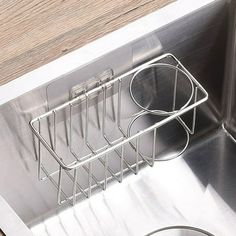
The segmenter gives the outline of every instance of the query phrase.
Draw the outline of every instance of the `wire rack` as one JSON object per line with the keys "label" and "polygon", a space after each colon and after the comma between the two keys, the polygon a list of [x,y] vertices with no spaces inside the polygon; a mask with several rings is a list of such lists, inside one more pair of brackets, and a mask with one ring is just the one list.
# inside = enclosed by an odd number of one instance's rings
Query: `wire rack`
{"label": "wire rack", "polygon": [[[74,204],[80,196],[90,197],[93,191],[98,188],[105,190],[109,181],[114,180],[122,182],[124,173],[128,171],[137,175],[142,164],[153,166],[156,161],[163,161],[170,160],[181,155],[186,149],[189,143],[189,136],[194,134],[196,119],[196,108],[208,99],[208,94],[195,78],[191,75],[175,56],[171,54],[166,54],[147,62],[117,77],[110,74],[86,86],[73,98],[61,105],[37,117],[30,122],[30,126],[37,139],[38,178],[42,181],[48,179],[56,187],[58,204],[69,202]],[[181,128],[185,137],[184,143],[179,150],[168,155],[162,155],[157,152],[160,146],[157,141],[162,136],[158,133],[162,129],[166,130],[170,124]],[[187,114],[191,116],[190,122],[183,117]],[[141,120],[141,126],[137,125]],[[178,133],[175,129],[172,133]],[[168,145],[168,150],[172,149]]]}

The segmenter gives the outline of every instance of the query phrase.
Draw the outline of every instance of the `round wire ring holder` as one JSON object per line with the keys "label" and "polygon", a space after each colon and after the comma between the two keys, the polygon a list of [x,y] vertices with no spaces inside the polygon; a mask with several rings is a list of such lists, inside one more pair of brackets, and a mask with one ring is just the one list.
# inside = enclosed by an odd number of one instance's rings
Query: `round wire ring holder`
{"label": "round wire ring holder", "polygon": [[[135,104],[143,110],[148,111],[146,112],[152,113],[163,116],[172,115],[181,110],[187,107],[190,103],[193,97],[194,93],[194,86],[192,81],[187,73],[181,69],[179,67],[164,63],[157,63],[153,64],[146,66],[135,73],[131,79],[130,83],[129,88],[130,95]],[[138,74],[139,74],[143,71],[150,68],[158,68],[156,67],[161,67],[173,69],[183,74],[186,78],[190,84],[191,88],[191,92],[190,96],[185,104],[179,109],[171,111],[157,110],[159,109],[153,110],[149,109],[143,106],[138,102],[133,93],[132,86]]]}
{"label": "round wire ring holder", "polygon": [[[180,156],[187,148],[189,144],[190,139],[188,130],[186,128],[177,118],[174,119],[179,122],[177,123],[180,124],[184,130],[186,135],[186,142],[183,148],[177,154],[169,155],[168,158],[164,159],[159,159],[155,157],[155,161],[167,161],[172,160]],[[142,116],[149,114],[150,114],[150,112],[144,111],[143,112],[138,114],[135,118],[132,119],[128,126],[127,131],[127,136],[130,137],[131,135],[131,130],[133,125],[136,120]],[[148,156],[143,154],[140,152],[141,155],[147,159],[151,159],[152,158]],[[135,145],[136,144],[132,143],[133,147],[136,149]],[[152,114],[155,115],[157,114]]]}
{"label": "round wire ring holder", "polygon": [[[188,235],[190,236],[193,234],[185,234],[186,233],[190,232],[194,233],[195,236],[214,236],[214,235],[206,231],[199,228],[194,227],[190,226],[171,226],[163,228],[154,231],[146,235],[147,236],[157,236],[161,235],[165,236],[162,234],[158,234],[162,232],[166,232],[168,233],[172,231],[171,236],[175,236],[175,234],[173,234],[173,231],[176,230],[185,230],[184,236],[185,235],[188,236]],[[178,235],[180,235],[181,234],[176,234],[176,236]],[[198,233],[200,234],[195,234]],[[165,235],[167,236],[166,233]]]}

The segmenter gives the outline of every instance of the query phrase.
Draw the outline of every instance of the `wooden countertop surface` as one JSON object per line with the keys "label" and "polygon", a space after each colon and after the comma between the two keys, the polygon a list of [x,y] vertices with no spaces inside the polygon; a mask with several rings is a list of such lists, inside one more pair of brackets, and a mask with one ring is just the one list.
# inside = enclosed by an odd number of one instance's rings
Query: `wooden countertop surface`
{"label": "wooden countertop surface", "polygon": [[122,1],[108,0],[8,0],[10,1],[0,0],[0,86],[38,67],[51,61],[88,43],[133,21],[138,18],[156,10],[164,6],[174,0],[126,0]]}

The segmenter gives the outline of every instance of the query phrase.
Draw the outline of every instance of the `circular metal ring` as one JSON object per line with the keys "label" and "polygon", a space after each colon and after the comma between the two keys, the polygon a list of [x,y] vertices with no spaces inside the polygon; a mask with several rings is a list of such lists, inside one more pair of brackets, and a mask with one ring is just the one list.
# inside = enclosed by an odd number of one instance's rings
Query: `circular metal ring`
{"label": "circular metal ring", "polygon": [[[156,63],[144,67],[136,72],[131,79],[129,87],[130,95],[135,104],[143,110],[147,111],[147,112],[165,116],[166,115],[170,115],[174,114],[179,111],[187,107],[191,101],[193,97],[194,91],[194,86],[192,81],[187,73],[181,69],[175,66],[169,64],[163,63]],[[191,87],[191,94],[188,100],[187,101],[180,109],[171,111],[157,110],[151,110],[147,108],[142,106],[136,99],[133,94],[132,87],[132,85],[134,81],[138,74],[145,70],[149,68],[154,68],[157,67],[165,67],[180,71],[183,75],[184,74],[190,83]]]}
{"label": "circular metal ring", "polygon": [[[196,232],[200,233],[199,236],[214,236],[214,235],[202,229],[190,226],[169,226],[171,227],[167,227],[159,229],[148,234],[145,236],[155,236],[155,235],[157,236],[159,232],[169,231],[177,229],[184,230],[193,231],[191,232]],[[173,233],[172,235],[174,236]]]}
{"label": "circular metal ring", "polygon": [[[167,161],[172,160],[178,157],[187,149],[190,139],[189,133],[186,127],[180,122],[179,122],[178,118],[175,118],[178,122],[183,128],[186,134],[186,141],[185,145],[182,150],[181,150],[176,154],[171,155],[166,159],[161,159],[155,158],[155,161]],[[128,126],[127,131],[127,136],[130,137],[131,137],[131,130],[132,126],[137,119],[142,116],[150,113],[146,111],[144,111],[138,115],[134,118],[132,119]],[[151,157],[145,155],[140,152],[141,155],[147,159],[151,159]],[[136,148],[134,143],[131,144]],[[153,114],[151,115],[155,115],[157,114]]]}

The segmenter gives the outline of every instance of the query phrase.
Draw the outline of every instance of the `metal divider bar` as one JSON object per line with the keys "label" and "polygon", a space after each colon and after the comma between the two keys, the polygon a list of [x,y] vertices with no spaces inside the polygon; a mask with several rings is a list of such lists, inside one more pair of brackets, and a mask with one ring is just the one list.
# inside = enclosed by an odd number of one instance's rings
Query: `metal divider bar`
{"label": "metal divider bar", "polygon": [[92,196],[91,195],[91,191],[92,181],[92,162],[89,162],[88,165],[89,172],[88,175],[88,187],[89,185],[88,190],[88,197]]}
{"label": "metal divider bar", "polygon": [[[39,138],[38,141],[38,179],[41,181],[42,180],[41,173],[42,157],[41,156],[41,142]],[[38,119],[38,131],[41,136],[41,126],[40,119]]]}
{"label": "metal divider bar", "polygon": [[76,168],[74,171],[74,176],[73,191],[73,205],[75,205],[76,201],[76,192],[77,188],[76,184],[77,184],[78,169]]}
{"label": "metal divider bar", "polygon": [[56,151],[56,147],[57,143],[56,140],[57,135],[56,122],[56,112],[54,109],[53,116],[53,135],[54,139],[53,146],[53,151]]}
{"label": "metal divider bar", "polygon": [[[193,110],[192,121],[192,125],[191,130],[188,126],[179,115],[177,118],[186,129],[189,133],[189,134],[193,135],[195,131],[196,121],[196,111],[197,107],[194,107]],[[194,103],[198,102],[197,101],[198,93],[198,87],[195,87],[194,92]]]}
{"label": "metal divider bar", "polygon": [[105,154],[104,160],[105,158],[104,162],[105,166],[104,164],[104,190],[106,190],[107,186],[107,173],[108,161],[107,154]]}
{"label": "metal divider bar", "polygon": [[[174,88],[173,99],[172,111],[176,110],[175,109],[176,103],[177,90],[178,76],[178,71],[176,68],[175,72]],[[177,69],[179,65],[179,64],[177,64],[176,67]]]}
{"label": "metal divider bar", "polygon": [[[103,106],[102,125],[102,134],[104,138],[110,147],[111,146],[112,146],[114,142],[122,140],[124,138],[124,134],[123,137],[119,138],[116,140],[112,142],[110,141],[105,133],[105,129],[106,115],[106,87],[104,86],[102,87],[103,93]],[[118,87],[119,85],[118,94],[118,104],[117,115],[119,123],[120,123],[120,119],[121,113],[120,115],[121,93],[121,81],[118,81]],[[127,167],[134,173],[136,172],[130,167],[130,163],[124,159],[124,162]],[[122,154],[120,154],[118,150],[114,150],[119,157],[122,158]],[[112,84],[111,86],[113,86]]]}

